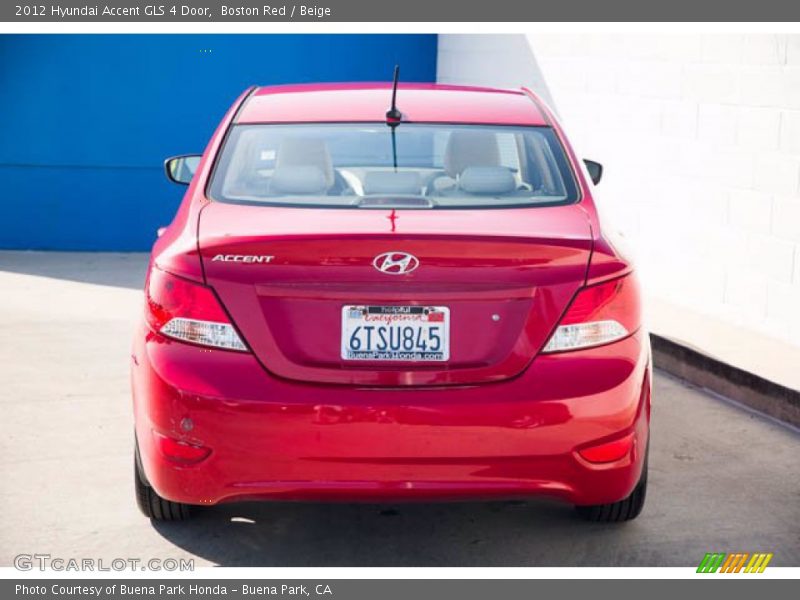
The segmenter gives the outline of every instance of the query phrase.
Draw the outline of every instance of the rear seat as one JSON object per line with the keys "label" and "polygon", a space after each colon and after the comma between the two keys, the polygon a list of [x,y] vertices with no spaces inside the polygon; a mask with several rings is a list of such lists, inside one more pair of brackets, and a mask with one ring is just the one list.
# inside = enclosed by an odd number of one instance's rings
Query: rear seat
{"label": "rear seat", "polygon": [[445,188],[436,189],[435,195],[447,197],[462,196],[496,196],[517,197],[530,196],[531,191],[525,187],[520,188],[512,171],[506,167],[494,166],[476,166],[465,168],[453,184]]}

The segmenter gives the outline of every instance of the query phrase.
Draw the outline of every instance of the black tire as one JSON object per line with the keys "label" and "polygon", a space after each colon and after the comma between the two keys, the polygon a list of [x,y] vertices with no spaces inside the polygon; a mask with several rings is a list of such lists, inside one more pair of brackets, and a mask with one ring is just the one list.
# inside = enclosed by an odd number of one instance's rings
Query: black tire
{"label": "black tire", "polygon": [[134,464],[134,481],[137,506],[144,515],[154,521],[180,521],[189,518],[190,514],[189,505],[175,502],[160,497],[144,479],[140,468],[137,443]]}
{"label": "black tire", "polygon": [[646,459],[640,480],[630,495],[624,499],[614,503],[597,505],[576,506],[576,510],[581,517],[588,521],[609,523],[629,521],[636,518],[641,512],[645,502],[647,486],[647,461]]}

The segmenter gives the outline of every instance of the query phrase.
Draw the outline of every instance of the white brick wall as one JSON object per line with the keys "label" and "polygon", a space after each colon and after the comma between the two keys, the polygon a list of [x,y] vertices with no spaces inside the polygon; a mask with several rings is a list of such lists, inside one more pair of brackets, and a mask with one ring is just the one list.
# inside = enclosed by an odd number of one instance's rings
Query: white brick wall
{"label": "white brick wall", "polygon": [[508,86],[529,85],[551,99],[579,153],[605,164],[604,180],[597,190],[606,217],[620,229],[635,250],[648,291],[666,301],[722,319],[741,328],[776,337],[800,348],[800,35],[700,35],[534,34],[527,36],[440,35],[440,81]]}
{"label": "white brick wall", "polygon": [[800,36],[774,35],[692,35],[552,36],[537,34],[528,38],[567,129],[581,151],[606,164],[606,179],[601,186],[603,206],[637,251],[648,289],[663,299],[800,346],[800,40]]}

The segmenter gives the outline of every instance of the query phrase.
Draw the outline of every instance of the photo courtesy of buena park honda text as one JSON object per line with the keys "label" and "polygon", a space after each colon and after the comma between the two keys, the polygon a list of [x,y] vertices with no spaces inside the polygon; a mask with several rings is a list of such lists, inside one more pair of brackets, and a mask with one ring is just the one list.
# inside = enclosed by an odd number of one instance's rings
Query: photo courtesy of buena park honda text
{"label": "photo courtesy of buena park honda text", "polygon": [[794,597],[800,569],[800,6],[779,0],[752,3],[626,0],[560,2],[329,0],[306,4],[198,0],[170,3],[66,1],[0,5],[0,315],[0,499],[0,597],[24,600],[159,600],[487,598],[704,595]]}

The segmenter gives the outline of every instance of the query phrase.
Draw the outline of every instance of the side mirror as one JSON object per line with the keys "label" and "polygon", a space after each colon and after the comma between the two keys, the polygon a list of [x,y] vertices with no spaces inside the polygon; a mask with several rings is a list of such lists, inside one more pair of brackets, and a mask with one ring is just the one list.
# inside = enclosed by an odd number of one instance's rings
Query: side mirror
{"label": "side mirror", "polygon": [[588,159],[583,159],[591,179],[595,185],[601,181],[603,172],[603,168],[602,164]]}
{"label": "side mirror", "polygon": [[165,159],[164,164],[165,174],[170,181],[178,184],[187,185],[191,182],[197,168],[201,159],[201,155],[182,155]]}

